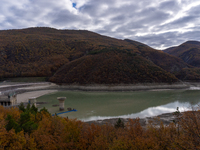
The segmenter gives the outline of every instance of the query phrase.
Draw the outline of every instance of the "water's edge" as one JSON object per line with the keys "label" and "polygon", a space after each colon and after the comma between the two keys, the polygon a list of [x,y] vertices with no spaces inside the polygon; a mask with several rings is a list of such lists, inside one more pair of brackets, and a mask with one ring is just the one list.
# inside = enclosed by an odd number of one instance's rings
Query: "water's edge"
{"label": "water's edge", "polygon": [[[164,126],[165,124],[165,126],[170,124],[171,123],[172,123],[177,120],[177,117],[173,114],[175,113],[166,113],[156,116],[143,118],[120,118],[121,119],[121,120],[124,124],[126,126],[130,119],[132,120],[139,119],[139,121],[140,125],[144,128],[148,128],[147,127],[150,123],[155,126],[160,126],[161,122],[162,122]],[[92,121],[91,121],[84,122],[89,124],[104,125],[110,125],[114,126],[118,120],[119,118],[113,118],[111,119],[98,120]],[[182,114],[185,112],[180,113]]]}
{"label": "water's edge", "polygon": [[157,90],[174,89],[187,89],[191,87],[192,86],[200,86],[200,83],[185,83],[167,84],[155,84],[151,83],[153,84],[144,84],[126,85],[62,85],[57,87],[62,90],[63,90],[86,91],[133,91],[150,90]]}
{"label": "water's edge", "polygon": [[19,83],[8,82],[4,83],[0,83],[0,92],[5,91],[17,91],[18,93],[22,93],[30,91],[41,90],[50,90],[54,89],[59,90],[81,91],[140,91],[153,90],[157,90],[184,89],[188,89],[192,87],[195,87],[200,88],[200,82],[182,82],[171,84],[159,83],[161,84],[153,83],[140,84],[114,85],[58,85],[53,83],[47,82],[27,83]]}

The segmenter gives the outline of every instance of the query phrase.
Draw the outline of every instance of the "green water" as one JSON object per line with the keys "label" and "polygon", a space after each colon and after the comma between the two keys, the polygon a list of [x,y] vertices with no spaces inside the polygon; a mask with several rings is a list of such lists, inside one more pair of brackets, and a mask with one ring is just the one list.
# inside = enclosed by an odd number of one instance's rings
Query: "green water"
{"label": "green water", "polygon": [[200,100],[200,90],[169,90],[167,91],[150,91],[118,92],[91,92],[69,91],[62,91],[47,95],[37,98],[37,101],[42,102],[49,102],[46,104],[40,105],[39,108],[46,107],[50,113],[59,113],[59,107],[53,107],[54,104],[58,104],[57,97],[66,97],[65,104],[65,108],[69,107],[74,108],[78,110],[77,112],[73,112],[62,114],[61,116],[72,118],[76,118],[82,120],[91,120],[111,118],[118,117],[143,117],[157,115],[163,113],[172,112],[176,110],[176,107],[179,107],[181,111],[187,110],[190,107],[199,104]]}

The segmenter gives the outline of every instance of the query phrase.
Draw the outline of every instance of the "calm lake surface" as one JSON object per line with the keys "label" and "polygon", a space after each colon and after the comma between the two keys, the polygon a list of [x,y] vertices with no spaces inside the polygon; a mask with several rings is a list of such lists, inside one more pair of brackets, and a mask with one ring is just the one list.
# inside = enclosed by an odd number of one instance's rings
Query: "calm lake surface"
{"label": "calm lake surface", "polygon": [[61,91],[47,95],[37,98],[37,101],[42,102],[49,102],[46,104],[40,105],[39,108],[46,107],[50,113],[59,113],[59,107],[53,107],[52,105],[58,104],[57,97],[66,97],[65,106],[66,112],[68,107],[77,109],[77,112],[72,112],[59,115],[61,116],[71,118],[76,118],[83,121],[98,120],[113,118],[134,118],[138,117],[142,118],[151,116],[155,116],[163,113],[167,113],[176,111],[176,108],[179,107],[179,110],[182,111],[190,110],[194,106],[198,106],[200,103],[200,89],[192,89],[187,90],[177,90],[155,91],[144,91],[122,92],[93,92],[71,91]]}

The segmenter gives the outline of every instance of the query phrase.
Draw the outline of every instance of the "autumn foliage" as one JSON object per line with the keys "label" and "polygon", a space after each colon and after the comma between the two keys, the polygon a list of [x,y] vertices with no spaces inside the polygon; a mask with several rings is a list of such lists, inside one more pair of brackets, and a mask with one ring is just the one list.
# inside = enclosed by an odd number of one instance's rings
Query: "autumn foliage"
{"label": "autumn foliage", "polygon": [[[44,27],[38,27],[36,28],[29,28],[25,29],[0,31],[0,79],[18,77],[46,77],[46,80],[58,83],[73,84],[114,84],[155,83],[173,83],[178,81],[178,79],[189,80],[200,79],[199,74],[195,75],[196,70],[191,71],[193,74],[186,77],[180,78],[179,73],[185,68],[191,69],[198,58],[195,57],[195,62],[189,64],[182,59],[154,49],[142,43],[126,39],[122,40],[104,36],[89,31],[81,30],[60,30]],[[198,50],[192,50],[191,52],[194,57]]]}
{"label": "autumn foliage", "polygon": [[127,84],[142,83],[173,83],[178,81],[176,77],[163,69],[157,66],[152,62],[145,59],[132,51],[128,51],[113,50],[109,49],[109,50],[105,52],[103,51],[90,55],[81,58],[68,63],[58,70],[50,79],[51,82],[74,84],[72,83],[81,84],[119,84],[123,83]]}
{"label": "autumn foliage", "polygon": [[[75,149],[79,150],[92,149],[121,149],[125,150],[136,149],[142,149],[140,150],[149,149],[157,150],[166,149],[170,150],[173,149],[177,150],[192,149],[200,149],[200,140],[199,136],[200,130],[200,115],[199,111],[191,111],[181,114],[177,121],[167,125],[160,124],[160,126],[154,126],[153,123],[149,123],[148,127],[141,127],[138,119],[132,120],[131,118],[128,123],[123,126],[101,125],[90,124],[79,121],[75,119],[71,119],[63,118],[56,116],[51,116],[45,109],[42,111],[38,111],[35,115],[29,111],[31,117],[29,121],[31,121],[37,124],[37,128],[33,128],[28,132],[22,129],[22,130],[17,132],[14,128],[7,130],[5,125],[9,124],[7,118],[9,114],[15,120],[13,121],[19,122],[21,114],[28,111],[23,111],[16,108],[12,108],[10,109],[0,106],[0,149],[49,149]],[[115,124],[121,124],[121,120]]]}

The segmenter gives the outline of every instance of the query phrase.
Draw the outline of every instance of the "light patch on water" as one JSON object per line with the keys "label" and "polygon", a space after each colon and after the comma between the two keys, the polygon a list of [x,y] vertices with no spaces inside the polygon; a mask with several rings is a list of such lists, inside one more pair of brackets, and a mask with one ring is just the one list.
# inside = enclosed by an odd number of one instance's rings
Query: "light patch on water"
{"label": "light patch on water", "polygon": [[87,115],[91,115],[95,113],[95,111],[91,110],[93,111],[88,112]]}
{"label": "light patch on water", "polygon": [[189,91],[190,90],[200,90],[200,87],[190,87]]}

